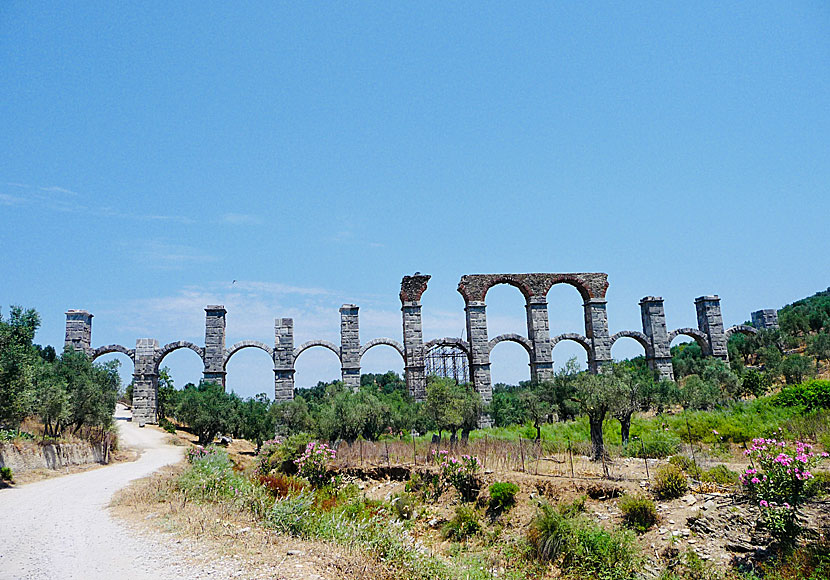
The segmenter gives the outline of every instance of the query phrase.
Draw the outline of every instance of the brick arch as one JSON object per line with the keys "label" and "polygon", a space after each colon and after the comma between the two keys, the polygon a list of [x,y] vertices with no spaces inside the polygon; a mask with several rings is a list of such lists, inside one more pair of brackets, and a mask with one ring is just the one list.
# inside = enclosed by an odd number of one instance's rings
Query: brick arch
{"label": "brick arch", "polygon": [[469,358],[470,352],[470,346],[468,342],[460,338],[448,337],[440,338],[429,341],[424,345],[425,352],[427,352],[434,347],[439,346],[445,346],[458,348],[458,349],[463,351]]}
{"label": "brick arch", "polygon": [[492,353],[493,348],[498,344],[505,341],[514,342],[521,345],[527,352],[529,356],[532,356],[533,348],[531,342],[526,338],[520,335],[513,333],[506,333],[493,338],[489,342],[489,349]]}
{"label": "brick arch", "polygon": [[588,340],[585,336],[575,333],[565,333],[551,338],[551,350],[555,347],[558,342],[566,340],[575,342],[581,345],[585,350],[587,354],[587,358],[589,365],[593,360],[593,352],[590,344]]}
{"label": "brick arch", "polygon": [[755,335],[759,332],[757,329],[751,326],[745,325],[736,325],[729,328],[725,331],[725,335],[727,339],[732,335],[736,333],[747,335]]}
{"label": "brick arch", "polygon": [[603,273],[530,273],[526,274],[479,274],[462,276],[457,289],[463,296],[466,303],[477,301],[484,302],[488,290],[493,286],[499,284],[507,284],[518,288],[527,300],[533,296],[546,296],[553,285],[562,283],[574,286],[580,293],[584,301],[595,299],[604,300],[608,287],[607,274]]}
{"label": "brick arch", "polygon": [[115,353],[122,353],[134,361],[135,349],[128,349],[123,346],[115,344],[108,345],[99,347],[93,350],[90,355],[90,359],[93,361],[106,354]]}
{"label": "brick arch", "polygon": [[204,364],[204,349],[188,341],[176,341],[164,345],[158,352],[155,359],[154,370],[157,373],[161,365],[161,363],[166,356],[174,351],[185,348],[192,350],[201,358]]}
{"label": "brick arch", "polygon": [[241,350],[247,348],[257,348],[266,352],[273,361],[274,357],[274,353],[273,348],[261,342],[252,340],[244,340],[234,344],[229,348],[226,351],[223,363],[223,368],[226,368],[229,361],[232,356]]}
{"label": "brick arch", "polygon": [[340,350],[336,345],[328,341],[322,340],[312,340],[304,343],[294,349],[293,356],[295,361],[303,352],[313,347],[322,347],[331,350],[338,358],[342,362]]}
{"label": "brick arch", "polygon": [[700,347],[703,354],[707,356],[711,354],[709,348],[707,336],[700,330],[693,328],[685,327],[687,328],[679,328],[668,333],[668,343],[670,347],[672,341],[677,337],[682,335],[687,336],[695,340]]}
{"label": "brick arch", "polygon": [[647,337],[644,333],[637,331],[629,331],[626,330],[615,333],[610,339],[609,348],[613,347],[613,345],[618,339],[626,337],[631,338],[638,342],[645,350],[645,355],[650,358],[653,357],[653,349]]}
{"label": "brick arch", "polygon": [[359,355],[360,360],[368,350],[379,345],[385,345],[394,348],[400,355],[405,363],[405,349],[401,344],[393,339],[384,337],[380,338],[376,338],[369,341],[360,348]]}

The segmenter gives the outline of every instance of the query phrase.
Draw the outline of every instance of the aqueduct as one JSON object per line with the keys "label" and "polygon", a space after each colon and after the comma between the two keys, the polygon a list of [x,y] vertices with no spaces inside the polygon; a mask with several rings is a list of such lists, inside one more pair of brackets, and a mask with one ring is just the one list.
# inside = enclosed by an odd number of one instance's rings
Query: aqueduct
{"label": "aqueduct", "polygon": [[[506,340],[520,344],[528,352],[532,380],[552,379],[554,367],[552,349],[559,341],[574,341],[585,349],[590,371],[595,372],[611,361],[611,346],[621,338],[631,338],[642,346],[646,361],[662,378],[673,379],[670,343],[679,335],[689,336],[699,344],[704,354],[728,360],[727,339],[733,333],[754,334],[757,328],[777,327],[777,312],[771,309],[752,313],[753,326],[739,325],[724,330],[719,297],[713,294],[695,299],[698,327],[668,330],[662,297],[648,296],[639,301],[643,331],[625,330],[609,335],[606,309],[607,274],[601,273],[528,273],[514,274],[464,275],[457,287],[465,302],[467,339],[449,337],[423,342],[421,299],[431,276],[418,274],[404,277],[401,283],[402,343],[390,338],[376,338],[361,344],[359,333],[359,306],[345,303],[340,309],[340,346],[324,340],[312,340],[295,347],[293,318],[275,319],[274,347],[252,339],[225,346],[226,309],[221,305],[206,306],[205,343],[203,347],[184,340],[162,345],[155,339],[139,338],[133,350],[117,344],[92,348],[92,314],[84,310],[69,310],[66,314],[65,345],[85,352],[93,359],[108,353],[121,353],[133,360],[133,414],[141,424],[156,422],[158,375],[163,359],[173,351],[184,348],[192,350],[202,359],[204,379],[225,385],[226,367],[231,357],[244,348],[259,348],[272,358],[275,379],[274,396],[277,401],[291,400],[294,395],[295,362],[302,353],[313,347],[328,348],[341,362],[341,379],[345,385],[356,389],[360,384],[361,357],[372,348],[383,344],[397,350],[404,362],[405,378],[410,394],[417,400],[424,399],[427,381],[425,359],[431,348],[444,345],[461,351],[468,360],[471,382],[486,402],[491,401],[490,353],[497,344]],[[485,298],[489,289],[498,284],[507,284],[517,288],[526,299],[527,336],[504,334],[490,339],[488,335]],[[555,284],[567,284],[576,288],[583,300],[585,334],[568,333],[551,336],[548,320],[547,294]]]}

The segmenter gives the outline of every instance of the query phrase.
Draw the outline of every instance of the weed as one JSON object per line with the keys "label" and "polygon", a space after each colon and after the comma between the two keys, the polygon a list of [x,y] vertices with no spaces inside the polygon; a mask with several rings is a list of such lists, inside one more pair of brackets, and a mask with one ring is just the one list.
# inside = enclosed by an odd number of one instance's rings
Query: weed
{"label": "weed", "polygon": [[656,522],[658,517],[655,503],[647,497],[641,494],[626,495],[621,498],[618,504],[623,514],[623,520],[627,526],[639,533],[643,533],[649,530]]}
{"label": "weed", "polygon": [[668,464],[663,466],[658,469],[651,487],[657,498],[665,500],[678,498],[684,495],[688,488],[688,481],[686,476],[680,468],[675,465]]}
{"label": "weed", "polygon": [[266,524],[279,532],[297,537],[304,536],[308,531],[308,527],[314,518],[312,512],[315,497],[309,493],[304,491],[294,496],[289,496],[276,501],[266,517]]}
{"label": "weed", "polygon": [[294,476],[290,476],[278,473],[272,473],[267,475],[260,475],[257,480],[275,497],[280,498],[292,495],[296,495],[308,487],[308,483],[304,480]]}
{"label": "weed", "polygon": [[402,492],[395,495],[391,500],[391,504],[397,517],[402,520],[409,520],[413,518],[416,505],[416,500],[412,494],[406,492]]}
{"label": "weed", "polygon": [[739,480],[739,474],[724,465],[720,464],[702,472],[701,471],[700,478],[702,481],[715,483],[724,486],[733,486],[737,484]]}
{"label": "weed", "polygon": [[666,431],[657,431],[644,435],[640,438],[640,442],[633,441],[625,447],[624,454],[629,457],[648,458],[664,458],[676,454],[680,448],[681,442],[680,438],[676,434]]}
{"label": "weed", "polygon": [[677,454],[670,457],[669,459],[669,463],[678,467],[684,471],[688,474],[693,475],[697,474],[698,469],[694,461],[690,458],[686,456]]}
{"label": "weed", "polygon": [[2,467],[0,470],[0,481],[13,481],[13,470],[9,467]]}
{"label": "weed", "polygon": [[806,482],[804,492],[809,497],[822,497],[830,495],[830,473],[821,471],[812,473],[813,477]]}
{"label": "weed", "polygon": [[509,510],[515,503],[515,497],[519,490],[519,486],[511,482],[495,482],[489,488],[490,497],[489,504],[489,509],[494,513],[501,513]]}
{"label": "weed", "polygon": [[450,539],[463,540],[480,532],[482,528],[477,511],[472,507],[464,505],[459,505],[456,508],[454,517],[445,524],[442,529],[443,535]]}

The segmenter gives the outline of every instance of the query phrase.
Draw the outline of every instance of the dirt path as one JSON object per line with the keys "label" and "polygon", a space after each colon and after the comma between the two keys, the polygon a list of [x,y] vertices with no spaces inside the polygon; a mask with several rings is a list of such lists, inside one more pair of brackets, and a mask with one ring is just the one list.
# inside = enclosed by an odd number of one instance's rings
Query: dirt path
{"label": "dirt path", "polygon": [[183,448],[165,444],[165,435],[152,429],[142,429],[127,420],[130,412],[120,407],[116,412],[122,446],[141,449],[141,456],[136,462],[125,463],[0,491],[0,580],[59,579],[148,579],[226,577],[225,573],[214,575],[211,570],[195,569],[190,565],[180,564],[181,556],[172,547],[133,535],[111,517],[106,508],[114,492],[136,479],[147,476],[162,466],[178,462],[182,458]]}

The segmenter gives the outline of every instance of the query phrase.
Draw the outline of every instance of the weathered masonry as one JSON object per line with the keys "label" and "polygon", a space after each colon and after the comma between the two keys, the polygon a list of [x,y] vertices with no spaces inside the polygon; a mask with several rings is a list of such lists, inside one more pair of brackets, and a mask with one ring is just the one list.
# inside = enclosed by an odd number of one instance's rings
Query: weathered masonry
{"label": "weathered masonry", "polygon": [[[648,296],[639,301],[643,331],[623,330],[610,335],[606,312],[607,273],[528,273],[512,274],[464,275],[457,288],[465,303],[466,337],[445,337],[424,342],[420,301],[430,279],[428,275],[405,276],[401,283],[402,343],[392,338],[376,338],[361,344],[359,330],[359,306],[345,303],[340,309],[340,346],[324,340],[312,340],[295,347],[293,318],[276,318],[273,346],[254,340],[244,340],[226,347],[225,336],[227,310],[221,305],[208,305],[205,309],[205,339],[203,347],[186,341],[177,341],[162,346],[156,339],[140,338],[133,349],[116,344],[92,348],[92,314],[84,310],[69,310],[66,314],[65,346],[86,352],[93,360],[102,355],[115,352],[123,353],[133,361],[133,416],[142,424],[156,422],[158,375],[163,359],[173,351],[184,348],[191,349],[203,360],[203,379],[225,385],[227,363],[234,354],[245,348],[257,348],[267,352],[273,361],[275,401],[293,399],[296,359],[309,348],[320,347],[330,349],[341,361],[341,378],[344,384],[356,389],[360,383],[360,360],[369,349],[382,345],[393,348],[403,359],[406,383],[411,394],[420,401],[425,397],[426,385],[425,356],[435,346],[449,346],[462,351],[469,362],[471,382],[487,403],[491,400],[490,353],[499,342],[510,341],[520,344],[528,353],[532,380],[544,380],[553,377],[553,347],[560,341],[571,340],[585,349],[590,371],[595,372],[611,361],[611,346],[622,337],[632,338],[641,345],[648,365],[666,379],[674,379],[669,344],[679,335],[688,336],[697,342],[704,354],[728,360],[727,339],[734,332],[753,334],[758,330],[777,327],[776,310],[763,310],[752,313],[753,326],[738,325],[724,330],[719,296],[702,296],[696,299],[697,327],[668,330],[662,297]],[[499,283],[517,287],[526,299],[527,336],[504,334],[489,339],[485,301],[488,290]],[[585,334],[569,333],[550,335],[547,294],[555,284],[569,284],[579,292],[583,300]]]}

